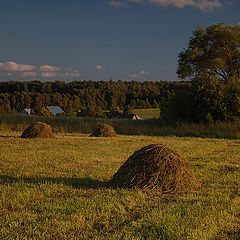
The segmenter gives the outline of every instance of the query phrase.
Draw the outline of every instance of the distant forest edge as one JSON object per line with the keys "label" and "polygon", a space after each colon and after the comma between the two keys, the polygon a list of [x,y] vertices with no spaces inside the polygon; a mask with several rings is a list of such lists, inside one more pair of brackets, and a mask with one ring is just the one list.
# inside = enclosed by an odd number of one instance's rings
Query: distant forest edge
{"label": "distant forest edge", "polygon": [[81,116],[102,118],[106,117],[104,112],[119,109],[123,111],[131,111],[131,109],[143,109],[156,108],[160,109],[159,113],[159,117],[162,122],[171,123],[212,123],[218,121],[239,121],[240,111],[240,93],[238,81],[229,83],[219,80],[204,81],[204,79],[200,81],[151,81],[141,82],[133,81],[129,82],[121,81],[84,81],[64,82],[60,81],[50,82],[33,81],[27,82],[16,81],[0,82],[0,114],[6,114],[17,113],[26,108],[40,109],[50,105],[58,105],[65,111],[67,116],[76,116],[81,112]]}
{"label": "distant forest edge", "polygon": [[[16,113],[26,108],[40,109],[48,105],[58,105],[66,112],[67,116],[75,116],[80,112],[87,117],[105,117],[104,112],[107,111],[115,111],[116,109],[130,111],[133,109],[146,109],[155,108],[163,110],[167,107],[167,103],[170,97],[174,92],[177,85],[185,83],[177,83],[163,81],[157,82],[143,82],[143,83],[134,81],[130,82],[119,81],[115,82],[111,81],[82,81],[68,82],[68,83],[60,81],[52,82],[42,82],[38,81],[24,82],[10,81],[8,82],[0,82],[0,113]],[[160,111],[157,117],[160,118]]]}

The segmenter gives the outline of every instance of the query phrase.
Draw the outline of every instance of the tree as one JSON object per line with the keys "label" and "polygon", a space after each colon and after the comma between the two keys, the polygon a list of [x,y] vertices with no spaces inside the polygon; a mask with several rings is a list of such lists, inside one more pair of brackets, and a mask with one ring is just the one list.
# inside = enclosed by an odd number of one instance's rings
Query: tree
{"label": "tree", "polygon": [[232,120],[236,120],[239,118],[240,114],[240,78],[236,79],[237,78],[230,78],[228,81],[225,100],[226,108],[228,110],[227,115],[228,113],[228,119]]}
{"label": "tree", "polygon": [[235,26],[231,25],[216,24],[205,28],[197,28],[194,32],[188,44],[188,48],[183,50],[179,55],[179,63],[177,73],[180,78],[188,78],[192,80],[193,88],[193,98],[190,104],[193,106],[192,117],[192,121],[200,121],[209,122],[219,120],[223,121],[228,120],[234,120],[239,119],[240,113],[240,25]]}
{"label": "tree", "polygon": [[233,112],[229,114],[229,110],[226,105],[226,84],[222,81],[220,81],[213,77],[214,78],[201,78],[192,80],[193,88],[192,86],[193,92],[193,97],[191,101],[192,107],[192,117],[193,121],[199,121],[203,122],[208,123],[218,120],[224,121],[225,120],[230,120],[229,116],[236,113]]}
{"label": "tree", "polygon": [[240,25],[233,26],[231,25],[226,26],[222,24],[216,24],[206,28],[198,28],[194,31],[192,36],[188,44],[188,48],[183,50],[179,55],[179,63],[177,73],[179,77],[184,79],[188,77],[192,79],[196,77],[215,77],[220,80],[227,80],[233,77],[240,78]]}
{"label": "tree", "polygon": [[169,97],[168,104],[163,110],[162,113],[162,118],[165,122],[169,123],[180,122],[193,122],[195,121],[194,110],[195,108],[193,107],[194,101],[194,93],[193,84],[190,82],[179,82],[181,83],[176,83],[174,93]]}

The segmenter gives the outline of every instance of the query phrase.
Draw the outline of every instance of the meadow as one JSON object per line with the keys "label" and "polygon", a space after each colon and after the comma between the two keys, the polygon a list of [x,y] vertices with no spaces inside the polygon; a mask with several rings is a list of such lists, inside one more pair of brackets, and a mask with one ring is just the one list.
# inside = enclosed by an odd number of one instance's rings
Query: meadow
{"label": "meadow", "polygon": [[[82,117],[55,117],[35,116],[27,117],[16,114],[10,114],[8,115],[0,115],[0,131],[23,131],[31,122],[41,121],[51,125],[51,126],[55,132],[66,133],[73,133],[90,134],[99,123],[106,123],[112,125],[116,129],[117,133],[125,135],[134,135],[157,136],[166,136],[189,137],[187,136],[196,137],[202,137],[234,139],[240,139],[240,121],[232,122],[218,122],[206,125],[202,123],[179,123],[171,125],[163,122],[159,119],[147,119],[143,121],[141,120],[137,121],[125,119],[90,118]],[[152,112],[153,115],[155,113],[148,109],[147,113]]]}
{"label": "meadow", "polygon": [[146,109],[135,109],[134,108],[133,113],[143,118],[144,119],[151,119],[155,118],[156,119],[160,117],[160,109],[158,108],[150,108]]}
{"label": "meadow", "polygon": [[[128,240],[155,240],[159,239],[178,240],[205,240],[240,239],[240,139],[227,139],[160,136],[129,136],[123,135],[112,138],[96,138],[83,134],[57,133],[55,139],[19,139],[20,132],[1,130],[0,135],[0,239],[61,239]],[[107,186],[107,182],[125,160],[137,149],[151,143],[163,143],[175,149],[189,161],[192,170],[202,184],[201,190],[194,192],[186,192],[179,195],[162,195],[157,190],[125,189],[112,189]]]}

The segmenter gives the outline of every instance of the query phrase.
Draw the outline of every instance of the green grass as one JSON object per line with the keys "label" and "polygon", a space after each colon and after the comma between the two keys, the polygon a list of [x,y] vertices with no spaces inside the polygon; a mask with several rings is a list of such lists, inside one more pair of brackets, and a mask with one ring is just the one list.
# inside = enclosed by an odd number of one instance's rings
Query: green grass
{"label": "green grass", "polygon": [[[142,239],[195,240],[240,239],[240,233],[240,140],[164,137],[122,136],[111,138],[90,138],[85,135],[73,134],[58,134],[55,139],[19,139],[20,132],[0,132],[0,239],[92,239],[96,240],[105,239],[114,240],[125,239],[133,240]],[[183,156],[188,159],[193,172],[202,183],[202,188],[196,192],[187,192],[177,196],[162,195],[156,191],[145,191],[137,189],[111,189],[106,187],[106,183],[117,170],[122,163],[137,149],[151,143],[162,143],[174,148]]]}
{"label": "green grass", "polygon": [[158,108],[152,108],[150,109],[134,109],[133,112],[134,113],[139,116],[143,118],[144,119],[151,119],[156,118],[157,120],[160,116],[160,109]]}
{"label": "green grass", "polygon": [[105,119],[89,118],[67,117],[41,117],[39,116],[25,117],[15,114],[17,115],[0,115],[0,131],[23,131],[31,122],[38,121],[42,121],[48,124],[52,127],[55,132],[68,133],[77,133],[90,134],[95,128],[97,124],[102,123],[106,123],[112,125],[116,130],[118,134],[129,135],[163,136],[177,136],[181,137],[185,136],[200,137],[231,138],[238,139],[240,138],[240,122],[220,122],[209,125],[199,124],[179,124],[171,126],[166,125],[162,123],[159,119],[150,119],[142,121],[138,121],[122,119]]}

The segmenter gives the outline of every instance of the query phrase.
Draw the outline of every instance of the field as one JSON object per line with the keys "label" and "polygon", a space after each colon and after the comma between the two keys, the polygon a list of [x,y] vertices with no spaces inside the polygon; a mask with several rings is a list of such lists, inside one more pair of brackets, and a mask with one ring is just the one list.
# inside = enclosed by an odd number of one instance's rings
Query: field
{"label": "field", "polygon": [[[1,131],[0,141],[0,239],[92,239],[96,240],[105,239],[124,239],[135,240],[139,239],[202,240],[240,239],[240,140],[188,138],[170,137],[120,136],[112,138],[91,138],[86,135],[72,134],[57,134],[55,139],[21,139],[17,137],[21,133]],[[122,163],[137,149],[151,143],[163,143],[174,148],[183,156],[189,160],[192,170],[202,184],[201,190],[194,192],[187,192],[177,196],[161,195],[157,190],[151,191],[136,189],[112,189],[107,187],[106,183],[117,170]]]}
{"label": "field", "polygon": [[139,116],[143,118],[144,119],[150,119],[154,118],[156,119],[160,117],[160,109],[158,108],[152,108],[150,109],[134,109],[133,112],[134,113]]}
{"label": "field", "polygon": [[207,137],[240,139],[240,121],[232,122],[218,122],[206,125],[201,123],[197,124],[191,123],[168,125],[162,122],[158,119],[148,119],[143,121],[141,120],[137,121],[124,119],[90,118],[70,117],[52,117],[36,116],[26,117],[16,114],[11,114],[7,115],[0,115],[0,131],[23,131],[31,122],[41,121],[51,125],[55,132],[68,133],[77,133],[90,134],[98,123],[106,123],[112,125],[120,135],[135,135],[158,136],[175,136],[182,137],[186,136],[197,137]]}

